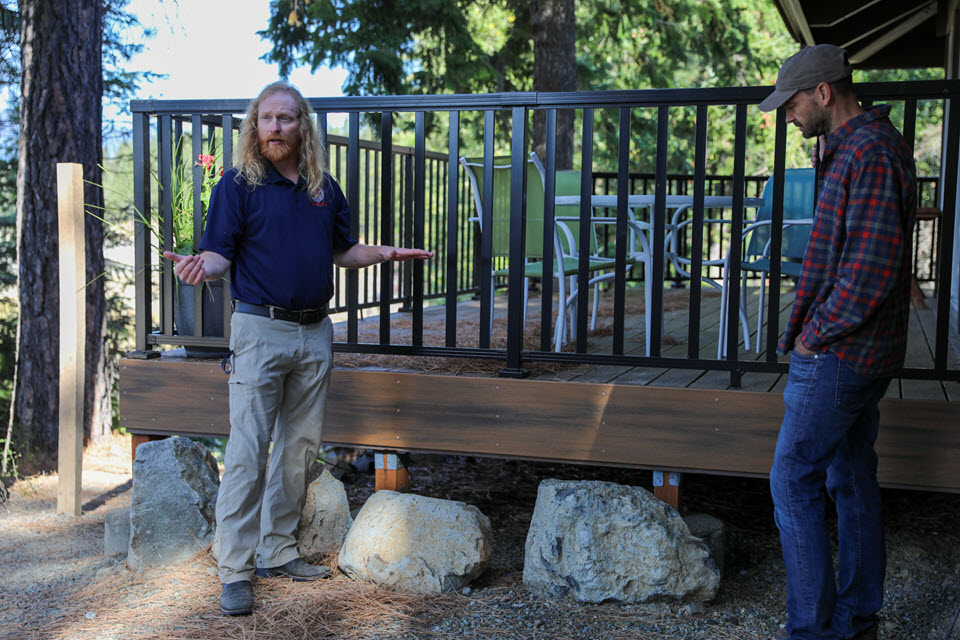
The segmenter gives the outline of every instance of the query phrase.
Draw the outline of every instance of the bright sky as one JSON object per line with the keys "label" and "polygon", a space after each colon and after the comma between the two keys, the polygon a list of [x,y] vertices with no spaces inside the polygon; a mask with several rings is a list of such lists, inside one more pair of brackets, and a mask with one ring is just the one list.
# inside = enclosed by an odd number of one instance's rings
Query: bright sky
{"label": "bright sky", "polygon": [[[167,74],[168,78],[150,83],[143,83],[136,95],[137,99],[202,99],[253,98],[264,85],[279,79],[278,66],[259,59],[271,46],[255,34],[269,24],[269,0],[132,0],[127,8],[146,27],[156,29],[156,36],[146,41],[144,52],[131,61],[129,69]],[[288,79],[308,97],[343,96],[341,88],[346,76],[346,71],[320,69],[314,74],[305,66],[294,69]]]}

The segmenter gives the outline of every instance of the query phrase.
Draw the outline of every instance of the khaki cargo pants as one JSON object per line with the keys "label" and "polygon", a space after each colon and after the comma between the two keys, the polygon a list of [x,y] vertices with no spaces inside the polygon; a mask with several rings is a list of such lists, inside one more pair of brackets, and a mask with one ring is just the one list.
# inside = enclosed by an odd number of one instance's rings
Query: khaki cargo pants
{"label": "khaki cargo pants", "polygon": [[[225,470],[217,498],[216,515],[220,544],[219,575],[222,583],[250,580],[254,572],[256,556],[261,567],[276,567],[298,557],[296,533],[305,496],[307,467],[315,460],[320,445],[326,397],[332,363],[332,321],[328,318],[316,324],[303,325],[235,312],[231,321],[232,369],[229,382],[229,400],[231,429],[224,460]],[[267,467],[271,440],[273,444]]]}

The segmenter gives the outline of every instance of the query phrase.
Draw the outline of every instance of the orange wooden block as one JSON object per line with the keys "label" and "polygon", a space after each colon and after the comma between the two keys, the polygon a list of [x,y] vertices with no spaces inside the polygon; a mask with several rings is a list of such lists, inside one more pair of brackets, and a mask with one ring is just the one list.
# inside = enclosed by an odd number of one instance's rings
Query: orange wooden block
{"label": "orange wooden block", "polygon": [[659,471],[654,471],[654,495],[659,499],[668,504],[679,512],[680,502],[680,482],[683,475],[677,472]]}
{"label": "orange wooden block", "polygon": [[409,473],[402,460],[401,456],[394,452],[376,452],[375,457],[375,491],[390,490],[400,492],[409,492]]}

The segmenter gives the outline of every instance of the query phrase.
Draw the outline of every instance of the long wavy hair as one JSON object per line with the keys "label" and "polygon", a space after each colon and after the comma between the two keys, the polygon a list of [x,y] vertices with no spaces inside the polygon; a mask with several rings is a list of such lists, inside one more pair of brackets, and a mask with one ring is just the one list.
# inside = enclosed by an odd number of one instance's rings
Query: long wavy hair
{"label": "long wavy hair", "polygon": [[293,98],[297,108],[297,117],[299,137],[298,156],[298,168],[307,185],[307,191],[314,200],[322,200],[326,166],[323,147],[320,143],[314,118],[314,113],[300,92],[287,82],[279,81],[267,85],[249,105],[242,123],[239,137],[236,167],[238,171],[237,180],[244,179],[251,189],[264,184],[268,161],[261,152],[257,125],[259,116],[259,106],[266,97],[278,93],[285,93]]}

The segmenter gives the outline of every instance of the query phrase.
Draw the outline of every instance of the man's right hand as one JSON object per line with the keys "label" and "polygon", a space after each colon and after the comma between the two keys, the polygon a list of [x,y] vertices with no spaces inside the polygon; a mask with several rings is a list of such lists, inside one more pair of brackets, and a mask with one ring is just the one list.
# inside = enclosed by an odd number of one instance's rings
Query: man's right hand
{"label": "man's right hand", "polygon": [[187,256],[181,255],[168,251],[163,251],[163,257],[175,262],[175,274],[184,284],[195,285],[201,284],[206,278],[206,271],[204,265],[204,261],[202,255],[191,255]]}

